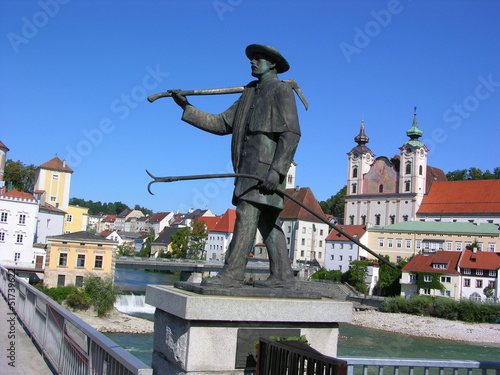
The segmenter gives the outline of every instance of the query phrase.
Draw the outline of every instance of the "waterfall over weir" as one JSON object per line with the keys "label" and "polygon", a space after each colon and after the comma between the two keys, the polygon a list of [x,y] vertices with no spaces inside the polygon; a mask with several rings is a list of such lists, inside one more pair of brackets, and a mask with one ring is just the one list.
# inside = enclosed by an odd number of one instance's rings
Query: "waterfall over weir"
{"label": "waterfall over weir", "polygon": [[117,300],[113,306],[120,312],[129,314],[133,313],[137,313],[154,314],[155,310],[155,307],[151,305],[145,303],[145,294],[137,294],[129,293],[118,296]]}

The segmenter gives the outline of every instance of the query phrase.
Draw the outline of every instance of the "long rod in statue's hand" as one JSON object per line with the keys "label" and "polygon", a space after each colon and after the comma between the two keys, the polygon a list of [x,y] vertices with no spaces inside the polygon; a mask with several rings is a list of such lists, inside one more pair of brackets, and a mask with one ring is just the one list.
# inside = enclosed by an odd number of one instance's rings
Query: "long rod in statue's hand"
{"label": "long rod in statue's hand", "polygon": [[[147,174],[154,180],[148,183],[148,192],[154,196],[150,188],[153,183],[162,182],[171,182],[189,180],[211,179],[218,178],[250,178],[258,181],[263,184],[266,180],[261,177],[249,174],[235,173],[210,174],[204,175],[178,176],[160,177],[156,177],[146,170]],[[284,196],[303,208],[307,211],[351,241],[353,242],[384,263],[395,269],[398,269],[393,264],[361,243],[355,238],[348,234],[326,219],[326,217],[313,210],[282,189],[278,188],[275,191]]]}

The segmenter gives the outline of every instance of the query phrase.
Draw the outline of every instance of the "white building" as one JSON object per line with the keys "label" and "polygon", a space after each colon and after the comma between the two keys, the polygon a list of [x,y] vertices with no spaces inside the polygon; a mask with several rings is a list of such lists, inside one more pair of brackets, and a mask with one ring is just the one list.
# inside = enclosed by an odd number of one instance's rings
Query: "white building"
{"label": "white building", "polygon": [[418,127],[417,119],[415,114],[412,126],[406,133],[410,139],[399,148],[400,154],[390,159],[383,156],[375,158],[375,154],[366,146],[369,140],[365,133],[364,122],[361,126],[360,133],[355,137],[355,141],[358,145],[348,153],[347,193],[345,197],[345,224],[375,226],[393,224],[405,221],[416,220],[418,210],[424,196],[434,181],[446,181],[446,177],[442,171],[427,165],[428,148],[419,140],[423,133]]}
{"label": "white building", "polygon": [[[306,264],[315,260],[322,266],[324,265],[326,244],[326,238],[329,232],[329,225],[325,223],[296,203],[289,199],[285,198],[284,207],[280,214],[280,218],[287,243],[289,255],[294,265]],[[310,188],[305,188],[297,187],[293,189],[287,189],[286,192],[305,205],[318,213],[323,212]]]}
{"label": "white building", "polygon": [[36,264],[43,263],[43,250],[39,250],[39,254],[35,254],[33,246],[37,222],[38,208],[38,202],[32,194],[20,192],[14,189],[0,195],[0,263],[7,265],[15,265],[22,267],[34,268]]}
{"label": "white building", "polygon": [[207,242],[205,246],[206,260],[219,260],[221,261],[225,259],[225,254],[228,249],[233,236],[236,217],[236,211],[233,209],[228,209],[216,223],[210,231],[209,229]]}
{"label": "white building", "polygon": [[[359,248],[359,246],[337,231],[333,229],[326,239],[325,258],[324,267],[328,270],[339,270],[345,273],[350,267],[350,263],[355,260],[361,260],[364,256],[365,250]],[[342,226],[338,225],[339,229],[358,240],[364,245],[363,238],[366,231],[366,226],[362,225],[348,225]]]}

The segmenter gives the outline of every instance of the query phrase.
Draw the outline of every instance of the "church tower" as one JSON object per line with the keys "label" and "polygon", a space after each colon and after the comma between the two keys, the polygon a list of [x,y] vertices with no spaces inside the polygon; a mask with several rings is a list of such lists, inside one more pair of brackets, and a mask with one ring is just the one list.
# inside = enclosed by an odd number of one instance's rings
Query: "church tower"
{"label": "church tower", "polygon": [[364,118],[361,123],[360,132],[353,140],[359,145],[355,146],[348,154],[348,165],[347,188],[346,195],[356,195],[363,194],[364,189],[363,182],[363,176],[369,171],[375,155],[373,153],[366,145],[369,141],[369,137],[365,135]]}
{"label": "church tower", "polygon": [[419,139],[423,134],[422,130],[419,129],[416,114],[416,106],[414,109],[414,116],[412,126],[406,133],[410,139],[400,148],[400,162],[399,185],[401,194],[412,194],[416,196],[416,200],[419,205],[426,191],[426,181],[427,163],[428,149]]}

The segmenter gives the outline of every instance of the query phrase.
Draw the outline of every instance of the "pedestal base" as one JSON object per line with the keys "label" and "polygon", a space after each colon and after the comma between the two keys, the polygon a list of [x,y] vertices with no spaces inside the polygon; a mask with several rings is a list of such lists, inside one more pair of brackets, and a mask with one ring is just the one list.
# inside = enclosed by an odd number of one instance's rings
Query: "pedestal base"
{"label": "pedestal base", "polygon": [[155,375],[189,374],[198,375],[252,374],[255,367],[255,346],[260,336],[298,337],[305,336],[311,346],[325,355],[335,357],[337,353],[338,323],[352,321],[352,304],[348,302],[340,302],[327,299],[313,300],[211,296],[201,295],[167,286],[148,286],[146,291],[146,303],[156,307],[155,318],[154,352],[152,365]]}

